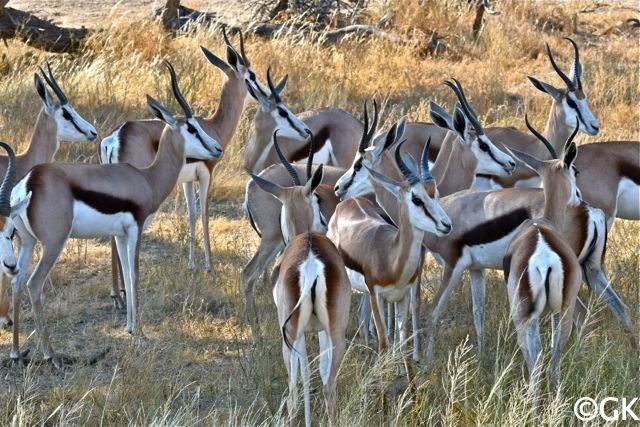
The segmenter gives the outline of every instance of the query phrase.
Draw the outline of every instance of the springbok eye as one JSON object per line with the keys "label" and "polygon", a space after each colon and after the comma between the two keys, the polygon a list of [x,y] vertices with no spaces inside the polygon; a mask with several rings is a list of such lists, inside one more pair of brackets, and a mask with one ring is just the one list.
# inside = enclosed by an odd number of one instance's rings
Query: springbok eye
{"label": "springbok eye", "polygon": [[67,120],[71,121],[72,120],[72,116],[71,115],[67,110],[63,108],[62,110],[62,114],[64,119]]}
{"label": "springbok eye", "polygon": [[284,118],[288,117],[287,116],[287,112],[282,109],[279,108],[278,111],[280,116]]}
{"label": "springbok eye", "polygon": [[412,201],[416,206],[422,206],[424,205],[423,201],[414,195],[413,194],[411,202]]}
{"label": "springbok eye", "polygon": [[489,145],[485,142],[481,140],[478,140],[479,146],[480,149],[485,152],[489,152]]}
{"label": "springbok eye", "polygon": [[354,165],[354,170],[355,172],[359,172],[360,171],[362,167],[362,162],[360,158]]}
{"label": "springbok eye", "polygon": [[187,123],[187,131],[192,134],[196,134],[197,132],[197,130],[189,123]]}
{"label": "springbok eye", "polygon": [[567,96],[566,99],[568,106],[573,109],[577,109],[577,105],[576,104],[571,98]]}
{"label": "springbok eye", "polygon": [[254,81],[255,83],[256,78],[255,73],[253,71],[249,71],[249,76],[250,80]]}

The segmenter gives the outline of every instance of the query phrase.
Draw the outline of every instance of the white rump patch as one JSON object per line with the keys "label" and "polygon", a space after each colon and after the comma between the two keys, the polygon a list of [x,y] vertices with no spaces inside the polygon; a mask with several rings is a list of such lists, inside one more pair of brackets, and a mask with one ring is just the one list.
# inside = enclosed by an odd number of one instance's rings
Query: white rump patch
{"label": "white rump patch", "polygon": [[112,133],[104,138],[103,139],[100,144],[100,149],[101,163],[106,164],[119,163],[119,151],[120,145],[119,134],[123,126],[120,126],[117,130]]}
{"label": "white rump patch", "polygon": [[[535,310],[538,315],[541,313],[547,303],[554,312],[559,312],[562,300],[563,279],[564,275],[562,262],[559,256],[548,244],[543,237],[542,233],[538,232],[538,237],[535,250],[529,259],[528,268],[529,280],[531,287],[531,293],[536,304]],[[549,294],[547,295],[545,289],[545,284],[549,268],[552,268],[549,277]]]}
{"label": "white rump patch", "polygon": [[617,210],[616,217],[633,220],[640,220],[640,186],[636,185],[634,182],[627,178],[622,178],[618,186]]}

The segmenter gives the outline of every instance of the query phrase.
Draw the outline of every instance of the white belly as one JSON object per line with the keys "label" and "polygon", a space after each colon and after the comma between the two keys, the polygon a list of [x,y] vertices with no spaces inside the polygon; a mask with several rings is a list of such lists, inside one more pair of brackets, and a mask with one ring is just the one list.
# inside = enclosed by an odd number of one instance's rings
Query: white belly
{"label": "white belly", "polygon": [[384,300],[390,302],[398,302],[402,300],[408,293],[410,289],[412,284],[408,283],[409,284],[380,286],[376,285],[374,288],[376,295],[380,296]]}
{"label": "white belly", "polygon": [[177,185],[187,182],[192,182],[198,180],[198,165],[203,162],[194,162],[192,163],[188,163],[184,164],[180,171],[177,181]]}
{"label": "white belly", "polygon": [[540,177],[536,176],[528,179],[522,180],[517,181],[514,186],[516,188],[537,188],[541,186],[541,181]]}
{"label": "white belly", "polygon": [[463,256],[469,256],[470,260],[470,267],[480,268],[503,269],[503,260],[507,247],[515,233],[516,228],[514,231],[500,239],[489,243],[485,243],[473,246],[465,247],[463,251]]}
{"label": "white belly", "polygon": [[351,285],[352,289],[364,293],[369,293],[369,291],[364,280],[364,276],[354,270],[348,268],[346,269]]}
{"label": "white belly", "polygon": [[[313,158],[313,164],[330,164],[337,165],[334,153],[333,154],[332,145],[330,139],[327,139],[321,149],[314,153]],[[306,158],[299,161],[301,163],[306,163],[308,158]]]}
{"label": "white belly", "polygon": [[75,201],[73,208],[73,217],[72,228],[70,237],[75,238],[91,238],[107,236],[125,236],[128,228],[134,226],[138,226],[132,214],[128,212],[121,212],[113,214],[104,214],[81,202]]}
{"label": "white belly", "polygon": [[637,185],[632,181],[624,177],[618,185],[618,190],[617,209],[616,216],[620,218],[635,220],[640,220],[640,186]]}

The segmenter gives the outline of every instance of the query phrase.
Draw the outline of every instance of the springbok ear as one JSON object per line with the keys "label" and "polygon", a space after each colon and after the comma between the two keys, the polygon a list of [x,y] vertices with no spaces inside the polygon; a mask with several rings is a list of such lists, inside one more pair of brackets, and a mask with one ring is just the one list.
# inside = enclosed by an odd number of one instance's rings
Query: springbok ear
{"label": "springbok ear", "polygon": [[374,170],[370,169],[368,166],[364,165],[364,167],[368,170],[370,178],[381,185],[387,190],[396,195],[399,193],[401,186],[400,184],[392,180],[386,176],[379,173]]}
{"label": "springbok ear", "polygon": [[53,112],[55,106],[55,102],[50,94],[46,88],[40,76],[36,73],[34,73],[34,82],[36,90],[42,101],[47,112],[50,114]]}
{"label": "springbok ear", "polygon": [[463,143],[467,142],[467,121],[466,117],[464,113],[460,108],[456,107],[454,112],[453,125],[455,131],[459,136]]}
{"label": "springbok ear", "polygon": [[565,152],[564,158],[565,168],[570,169],[572,164],[575,160],[577,156],[578,152],[577,146],[573,143],[570,143],[566,149]]}
{"label": "springbok ear", "polygon": [[228,64],[236,70],[238,70],[238,64],[241,63],[240,59],[239,59],[237,54],[233,48],[231,46],[227,45],[226,49],[226,53],[227,59]]}
{"label": "springbok ear", "polygon": [[276,93],[279,95],[281,95],[282,91],[284,90],[286,85],[288,81],[288,74],[285,74],[275,87]]}
{"label": "springbok ear", "polygon": [[207,49],[204,46],[200,45],[200,48],[203,53],[205,57],[210,63],[218,68],[226,74],[231,71],[231,67],[225,62]]}
{"label": "springbok ear", "polygon": [[539,90],[548,94],[557,101],[560,101],[563,95],[562,91],[547,83],[541,81],[532,76],[527,76],[530,82]]}
{"label": "springbok ear", "polygon": [[262,95],[259,91],[254,90],[253,86],[245,79],[245,83],[247,87],[248,92],[259,104],[263,112],[269,112],[270,108],[270,104],[268,99]]}
{"label": "springbok ear", "polygon": [[320,164],[316,170],[312,177],[305,185],[305,194],[307,197],[311,195],[321,183],[323,178],[323,164]]}
{"label": "springbok ear", "polygon": [[251,174],[251,177],[258,186],[263,190],[270,194],[279,199],[282,193],[283,188],[276,184],[266,180],[254,174]]}
{"label": "springbok ear", "polygon": [[418,176],[420,175],[419,169],[416,161],[413,157],[409,152],[404,151],[400,154],[405,164],[411,171],[413,173]]}
{"label": "springbok ear", "polygon": [[13,218],[21,214],[26,208],[29,204],[32,194],[31,190],[24,198],[20,200],[15,204],[11,206],[10,218],[14,219]]}
{"label": "springbok ear", "polygon": [[443,108],[434,102],[430,101],[430,116],[434,124],[441,128],[453,130],[452,123],[452,119],[448,112]]}
{"label": "springbok ear", "polygon": [[165,122],[173,130],[177,130],[177,122],[173,115],[166,109],[157,101],[147,94],[147,103],[149,107],[156,117],[161,120]]}
{"label": "springbok ear", "polygon": [[519,159],[522,162],[528,167],[534,171],[535,171],[539,176],[544,162],[529,154],[515,149],[504,146],[504,147],[512,157]]}

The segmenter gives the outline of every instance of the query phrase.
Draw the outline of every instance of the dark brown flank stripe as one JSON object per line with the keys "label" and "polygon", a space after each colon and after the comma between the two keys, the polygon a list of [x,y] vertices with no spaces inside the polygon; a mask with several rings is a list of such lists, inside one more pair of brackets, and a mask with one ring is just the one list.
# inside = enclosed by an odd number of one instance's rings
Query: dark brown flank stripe
{"label": "dark brown flank stripe", "polygon": [[113,196],[109,194],[90,190],[84,189],[76,185],[71,185],[72,194],[74,199],[83,203],[104,214],[110,215],[122,212],[128,212],[133,215],[137,222],[144,222],[145,218],[142,218],[142,214],[139,207],[134,201]]}
{"label": "dark brown flank stripe", "polygon": [[626,161],[621,161],[618,165],[619,173],[620,175],[633,181],[635,184],[640,185],[640,167],[636,164]]}
{"label": "dark brown flank stripe", "polygon": [[530,212],[524,208],[520,208],[480,224],[464,233],[459,240],[460,246],[473,246],[493,242],[498,240],[504,237],[510,233],[526,220],[531,218]]}
{"label": "dark brown flank stripe", "polygon": [[[327,139],[329,139],[330,133],[329,127],[322,127],[314,136],[313,141],[313,145],[314,153],[317,153],[324,145]],[[296,161],[304,159],[309,157],[309,143],[306,143],[291,154],[289,158],[290,161]]]}

